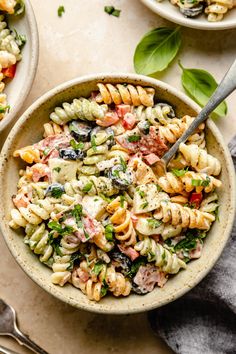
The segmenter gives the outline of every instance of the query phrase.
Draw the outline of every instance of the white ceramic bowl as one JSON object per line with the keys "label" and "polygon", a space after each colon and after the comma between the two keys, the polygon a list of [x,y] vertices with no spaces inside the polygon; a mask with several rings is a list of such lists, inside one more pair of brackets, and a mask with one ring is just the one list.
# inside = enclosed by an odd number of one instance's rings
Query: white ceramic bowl
{"label": "white ceramic bowl", "polygon": [[9,25],[11,29],[16,29],[19,34],[26,35],[27,41],[22,51],[22,60],[17,65],[17,69],[15,77],[6,86],[4,91],[7,95],[8,104],[10,105],[11,109],[0,122],[0,134],[12,121],[13,123],[25,100],[28,95],[34,80],[37,68],[39,53],[39,45],[37,25],[32,7],[29,0],[25,0],[25,13],[21,16],[9,16]]}
{"label": "white ceramic bowl", "polygon": [[12,254],[24,271],[40,286],[51,294],[65,302],[78,308],[100,313],[115,314],[131,313],[145,311],[164,305],[180,297],[196,285],[210,270],[220,255],[229,237],[234,219],[235,199],[234,170],[229,152],[219,131],[212,121],[207,122],[207,140],[209,151],[222,162],[222,169],[221,178],[223,182],[223,188],[219,191],[220,205],[220,222],[215,222],[205,242],[202,257],[188,265],[187,269],[172,277],[162,289],[158,288],[146,295],[140,296],[134,294],[124,298],[117,298],[110,296],[104,298],[98,303],[90,301],[81,291],[68,284],[63,288],[52,284],[50,278],[51,270],[40,263],[38,259],[23,242],[23,230],[15,231],[9,228],[8,223],[10,219],[10,211],[13,206],[11,199],[12,195],[16,193],[16,187],[18,179],[18,170],[24,165],[21,161],[12,157],[13,151],[17,148],[34,143],[42,139],[43,124],[48,121],[49,114],[53,111],[55,107],[66,101],[71,102],[73,98],[83,96],[88,97],[91,91],[95,90],[97,82],[123,83],[140,84],[146,86],[153,86],[156,90],[156,99],[168,102],[174,106],[178,116],[186,114],[194,115],[200,110],[196,104],[182,93],[170,86],[160,81],[136,74],[101,74],[84,77],[67,82],[51,90],[36,101],[19,119],[11,131],[4,145],[0,162],[0,192],[1,198],[4,203],[0,203],[0,225],[6,242]]}
{"label": "white ceramic bowl", "polygon": [[222,21],[216,22],[209,22],[204,14],[203,14],[198,17],[192,19],[184,17],[180,12],[178,7],[171,4],[168,0],[164,0],[161,2],[154,0],[139,0],[142,2],[154,12],[164,18],[180,25],[192,28],[203,30],[221,30],[233,28],[236,28],[236,8],[234,8],[227,13],[224,17]]}

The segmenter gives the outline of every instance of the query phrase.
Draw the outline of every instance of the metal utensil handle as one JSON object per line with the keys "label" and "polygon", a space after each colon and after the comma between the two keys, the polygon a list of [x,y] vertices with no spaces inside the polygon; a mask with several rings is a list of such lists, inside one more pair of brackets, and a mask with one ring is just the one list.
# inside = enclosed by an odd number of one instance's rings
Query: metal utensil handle
{"label": "metal utensil handle", "polygon": [[18,354],[16,352],[3,346],[0,346],[0,354]]}
{"label": "metal utensil handle", "polygon": [[12,333],[12,335],[20,344],[25,346],[27,347],[34,352],[38,354],[49,354],[45,351],[35,343],[27,336],[24,334],[16,327]]}
{"label": "metal utensil handle", "polygon": [[185,132],[168,151],[162,158],[167,165],[170,160],[175,154],[178,150],[180,144],[185,142],[189,136],[193,134],[197,127],[208,118],[209,114],[213,112],[216,107],[229,95],[236,89],[236,59],[230,68],[209,100],[208,102],[201,111]]}

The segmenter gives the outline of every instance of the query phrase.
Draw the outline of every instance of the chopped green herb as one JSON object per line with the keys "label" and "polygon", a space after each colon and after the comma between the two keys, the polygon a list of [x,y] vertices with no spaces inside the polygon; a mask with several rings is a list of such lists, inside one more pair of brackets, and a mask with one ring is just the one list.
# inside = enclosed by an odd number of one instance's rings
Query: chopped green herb
{"label": "chopped green herb", "polygon": [[80,150],[84,148],[84,143],[80,142],[78,143],[73,139],[71,139],[70,142],[71,147],[75,150]]}
{"label": "chopped green herb", "polygon": [[188,230],[185,234],[185,238],[176,244],[174,248],[176,250],[174,251],[182,250],[186,251],[190,251],[196,248],[197,242],[197,240],[201,240],[202,238],[206,237],[206,233],[201,231],[202,230],[194,229],[190,229],[192,230]]}
{"label": "chopped green herb", "polygon": [[93,150],[96,151],[97,150],[96,139],[96,135],[92,135],[91,140],[91,145]]}
{"label": "chopped green herb", "polygon": [[163,261],[166,259],[166,252],[164,251],[161,257]]}
{"label": "chopped green herb", "polygon": [[189,167],[184,168],[186,169],[172,169],[171,171],[176,177],[180,177],[182,176],[188,171]]}
{"label": "chopped green herb", "polygon": [[64,189],[62,189],[62,188],[58,186],[54,186],[53,188],[52,186],[50,193],[51,191],[51,196],[54,198],[59,198],[61,197],[63,193],[65,193]]}
{"label": "chopped green herb", "polygon": [[24,46],[26,42],[26,36],[24,35],[19,35],[17,31],[15,30],[17,29],[13,29],[12,34],[14,37],[17,44],[20,49],[22,49]]}
{"label": "chopped green herb", "polygon": [[78,254],[73,254],[71,257],[69,266],[68,266],[66,270],[71,271],[73,270],[74,266],[74,264],[75,260],[76,260],[80,258],[80,255]]}
{"label": "chopped green herb", "polygon": [[139,189],[138,193],[142,199],[143,198],[145,197],[145,192],[140,190]]}
{"label": "chopped green herb", "polygon": [[117,17],[119,17],[120,16],[121,10],[115,9],[115,7],[111,6],[106,6],[105,5],[104,10],[107,14]]}
{"label": "chopped green herb", "polygon": [[124,173],[127,169],[127,165],[123,158],[121,156],[120,158],[120,162]]}
{"label": "chopped green herb", "polygon": [[201,186],[205,187],[209,186],[209,185],[211,181],[208,175],[205,180],[196,179],[192,179],[191,182],[192,186],[196,186],[194,187]]}
{"label": "chopped green herb", "polygon": [[141,208],[144,209],[148,206],[149,203],[147,201],[145,202],[142,204],[141,203]]}
{"label": "chopped green herb", "polygon": [[105,236],[108,241],[113,241],[114,239],[114,228],[112,224],[108,224],[105,228]]}
{"label": "chopped green herb", "polygon": [[9,112],[10,108],[10,105],[6,105],[8,106],[0,106],[0,113],[5,113]]}
{"label": "chopped green herb", "polygon": [[52,221],[48,223],[48,227],[53,230],[57,232],[62,235],[69,234],[73,232],[73,228],[71,226],[67,226],[67,225],[63,227],[57,222],[56,221]]}
{"label": "chopped green herb", "polygon": [[15,16],[23,14],[25,11],[25,7],[24,0],[17,0],[17,2],[14,8],[14,14]]}
{"label": "chopped green herb", "polygon": [[124,207],[125,197],[122,195],[120,195],[120,204],[123,209]]}
{"label": "chopped green herb", "polygon": [[[86,240],[87,239],[91,238],[90,237],[88,233],[87,233],[85,229],[83,229]],[[80,223],[82,223],[81,220]]]}
{"label": "chopped green herb", "polygon": [[50,148],[45,148],[43,151],[43,155],[46,156],[47,156],[50,150]]}
{"label": "chopped green herb", "polygon": [[215,213],[215,217],[218,222],[220,221],[219,214],[219,205],[218,205],[215,210],[214,215]]}
{"label": "chopped green herb", "polygon": [[141,256],[142,257],[139,257],[133,261],[131,268],[127,275],[128,276],[132,278],[133,278],[138,271],[140,267],[141,266],[146,264],[146,258]]}
{"label": "chopped green herb", "polygon": [[63,254],[60,248],[60,244],[56,243],[53,243],[53,247],[57,255],[59,255],[61,258],[63,255]]}
{"label": "chopped green herb", "polygon": [[53,171],[56,171],[58,174],[61,170],[61,168],[60,167],[57,167],[53,168]]}
{"label": "chopped green herb", "polygon": [[106,197],[104,194],[100,193],[99,196],[100,197],[104,200],[108,202],[109,203],[115,198],[110,197]]}
{"label": "chopped green herb", "polygon": [[62,17],[63,13],[65,13],[65,9],[64,6],[59,6],[57,12],[58,13],[58,17]]}
{"label": "chopped green herb", "polygon": [[89,182],[83,187],[82,191],[85,193],[89,192],[91,189],[93,185],[93,183],[92,182]]}
{"label": "chopped green herb", "polygon": [[106,282],[104,278],[103,283],[103,285],[101,289],[101,297],[104,297],[106,295],[109,288],[108,284]]}
{"label": "chopped green herb", "polygon": [[152,228],[154,229],[159,227],[162,223],[163,222],[155,219],[149,218],[151,219],[147,219],[148,225]]}
{"label": "chopped green herb", "polygon": [[205,180],[203,180],[201,185],[205,187],[209,186],[209,185],[211,181],[208,175]]}
{"label": "chopped green herb", "polygon": [[162,191],[162,189],[157,183],[156,185],[157,191],[160,192]]}
{"label": "chopped green herb", "polygon": [[138,142],[141,138],[141,136],[137,135],[132,135],[128,137],[128,142]]}
{"label": "chopped green herb", "polygon": [[71,215],[76,219],[76,223],[79,228],[81,228],[82,227],[81,218],[83,214],[82,212],[83,208],[82,210],[82,205],[78,204],[77,204],[71,212]]}
{"label": "chopped green herb", "polygon": [[98,276],[104,267],[104,264],[102,262],[98,261],[94,266],[92,271],[94,275],[95,274],[97,276]]}

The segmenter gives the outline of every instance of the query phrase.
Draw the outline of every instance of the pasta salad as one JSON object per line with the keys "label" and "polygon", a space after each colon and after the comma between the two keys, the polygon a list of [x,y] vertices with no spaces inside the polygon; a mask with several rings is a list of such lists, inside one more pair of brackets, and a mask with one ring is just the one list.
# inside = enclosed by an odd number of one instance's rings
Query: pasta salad
{"label": "pasta salad", "polygon": [[26,169],[20,171],[17,194],[13,196],[14,207],[11,211],[10,227],[14,229],[24,228],[25,232],[24,242],[38,256],[40,261],[52,269],[51,282],[60,286],[70,283],[83,292],[91,300],[98,301],[108,293],[118,296],[127,296],[132,292],[139,294],[145,294],[152,291],[155,286],[163,287],[170,277],[187,267],[188,262],[201,256],[204,239],[217,216],[218,204],[217,188],[221,187],[221,182],[217,177],[221,171],[221,163],[207,152],[205,137],[205,125],[201,124],[187,142],[180,145],[179,152],[170,163],[166,175],[157,176],[157,161],[183,133],[195,118],[186,115],[177,119],[174,108],[165,102],[156,102],[154,88],[122,84],[97,83],[97,91],[92,92],[89,98],[82,97],[74,99],[72,103],[64,103],[50,114],[50,121],[44,125],[44,135],[42,140],[30,146],[22,147],[14,152],[14,157],[19,157],[27,163]]}
{"label": "pasta salad", "polygon": [[20,15],[24,10],[24,2],[21,0],[0,0],[0,121],[4,118],[5,114],[9,111],[10,107],[7,101],[7,96],[4,92],[5,86],[8,81],[14,78],[16,71],[17,64],[22,58],[21,54],[21,50],[25,44],[26,40],[25,36],[17,34],[16,30],[11,30],[8,25],[8,16]]}
{"label": "pasta salad", "polygon": [[[198,16],[204,12],[207,16],[207,20],[210,22],[214,22],[221,21],[229,10],[230,10],[236,6],[236,1],[234,0],[179,0],[170,0],[171,4],[179,7],[180,12],[186,17],[193,18]],[[157,0],[158,2],[163,1],[161,0]]]}

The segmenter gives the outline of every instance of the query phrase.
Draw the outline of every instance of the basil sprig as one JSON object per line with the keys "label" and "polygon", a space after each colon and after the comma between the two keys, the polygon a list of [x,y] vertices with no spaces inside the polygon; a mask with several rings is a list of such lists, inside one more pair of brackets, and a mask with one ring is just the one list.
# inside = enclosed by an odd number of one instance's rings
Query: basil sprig
{"label": "basil sprig", "polygon": [[134,63],[135,71],[140,74],[149,75],[153,74],[157,72],[162,71],[167,68],[170,63],[175,57],[179,50],[181,43],[180,27],[174,28],[161,27],[153,30],[147,33],[141,40],[137,46],[135,51],[134,58]]}
{"label": "basil sprig", "polygon": [[[211,96],[216,89],[218,85],[213,76],[208,72],[204,70],[198,69],[188,68],[184,68],[182,64],[179,61],[179,65],[182,70],[182,84],[187,94],[201,106],[205,106]],[[218,116],[225,116],[227,113],[227,105],[224,100],[214,111]]]}

